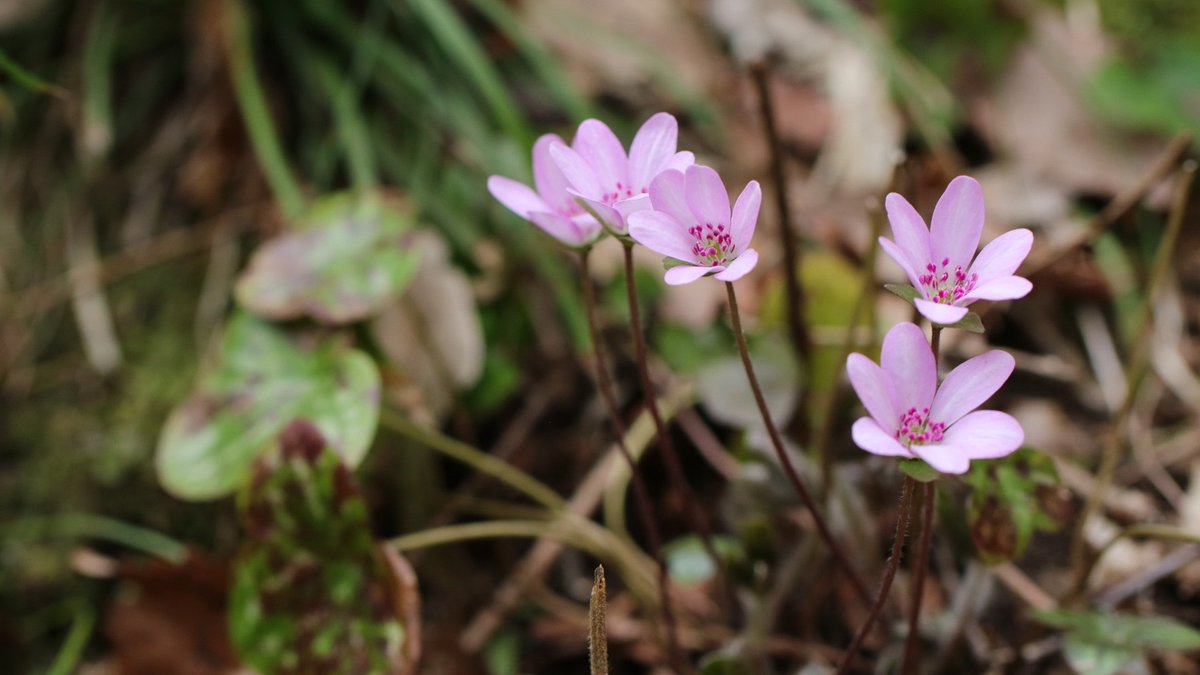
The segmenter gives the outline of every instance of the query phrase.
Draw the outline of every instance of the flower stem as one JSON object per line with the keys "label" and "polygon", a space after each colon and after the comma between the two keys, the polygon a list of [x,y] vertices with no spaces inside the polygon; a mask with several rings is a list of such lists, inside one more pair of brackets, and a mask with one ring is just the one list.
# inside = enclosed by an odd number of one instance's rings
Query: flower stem
{"label": "flower stem", "polygon": [[914,564],[911,597],[911,605],[908,620],[909,625],[904,654],[900,671],[901,675],[911,675],[916,672],[920,612],[921,614],[924,582],[926,577],[933,524],[934,502],[934,482],[923,483],[923,509],[921,538],[918,550],[918,556]]}
{"label": "flower stem", "polygon": [[722,569],[720,560],[713,543],[713,533],[706,516],[700,508],[700,501],[688,482],[678,454],[657,406],[656,389],[650,375],[648,361],[648,351],[642,326],[636,288],[632,245],[627,243],[624,249],[624,268],[630,317],[631,331],[633,335],[637,363],[647,409],[655,425],[657,442],[670,480],[684,495],[690,521],[699,534],[706,551],[718,570]]}
{"label": "flower stem", "polygon": [[866,620],[843,655],[838,667],[837,675],[846,673],[850,663],[864,640],[878,619],[888,595],[902,555],[911,509],[911,498],[917,483],[913,478],[905,476],[901,489],[895,533],[891,553],[888,559],[879,591]]}
{"label": "flower stem", "polygon": [[[589,248],[580,253],[582,292],[587,323],[594,350],[595,366],[598,388],[607,408],[619,451],[629,466],[635,501],[651,548],[651,553],[658,565],[658,577],[661,599],[660,607],[665,629],[669,656],[677,672],[686,672],[686,660],[678,640],[678,630],[669,592],[669,571],[662,553],[662,540],[654,518],[648,491],[637,467],[637,463],[625,443],[626,427],[621,417],[610,377],[596,317],[595,299],[589,271]],[[648,393],[649,407],[654,411],[652,415],[661,432],[661,423],[653,393]]]}
{"label": "flower stem", "polygon": [[786,451],[782,437],[771,416],[751,361],[740,319],[736,295],[732,282],[726,282],[727,292],[731,319],[735,336],[747,378],[763,421],[780,463],[805,507],[810,511],[819,534],[834,556],[840,568],[848,577],[865,604],[871,605],[870,594],[842,548],[833,536],[822,514],[802,480]]}

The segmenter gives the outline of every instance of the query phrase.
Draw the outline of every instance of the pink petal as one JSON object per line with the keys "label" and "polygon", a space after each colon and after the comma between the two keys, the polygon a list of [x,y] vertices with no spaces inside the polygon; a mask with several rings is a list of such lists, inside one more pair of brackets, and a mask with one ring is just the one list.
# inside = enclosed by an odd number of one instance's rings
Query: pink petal
{"label": "pink petal", "polygon": [[729,225],[732,242],[736,252],[744,251],[749,245],[754,233],[761,204],[762,192],[758,182],[753,180],[748,183],[739,196],[733,208],[731,221]]}
{"label": "pink petal", "polygon": [[677,153],[664,164],[663,170],[676,170],[682,172],[686,171],[687,167],[692,166],[695,162],[694,154],[689,151],[682,151]]}
{"label": "pink petal", "polygon": [[623,216],[618,210],[595,199],[587,197],[580,193],[569,189],[569,194],[581,200],[606,229],[619,236],[627,234],[627,227]]}
{"label": "pink petal", "polygon": [[601,238],[604,234],[603,226],[590,214],[584,213],[572,217],[571,220],[583,240],[588,243],[592,243]]}
{"label": "pink petal", "polygon": [[881,350],[881,367],[893,383],[897,397],[897,415],[913,407],[920,411],[931,406],[937,386],[937,368],[931,349],[922,330],[914,324],[906,322],[895,325],[885,336]]}
{"label": "pink petal", "polygon": [[962,447],[971,459],[993,459],[1007,456],[1019,448],[1024,441],[1024,431],[1015,418],[1003,412],[987,410],[973,412],[963,417],[955,424],[947,429],[944,435],[945,443]]}
{"label": "pink petal", "polygon": [[698,262],[692,248],[695,240],[686,231],[686,227],[667,213],[652,210],[633,213],[629,219],[629,235],[638,243],[655,252],[671,258],[693,263]]}
{"label": "pink petal", "polygon": [[855,444],[862,449],[875,455],[909,457],[914,456],[894,436],[889,434],[873,419],[869,417],[859,418],[852,426],[851,435]]}
{"label": "pink petal", "polygon": [[573,247],[585,246],[595,240],[595,231],[585,232],[574,222],[566,217],[556,213],[544,212],[531,212],[528,219],[541,229],[565,245]]}
{"label": "pink petal", "polygon": [[576,133],[572,146],[578,153],[592,168],[600,184],[601,189],[605,191],[614,191],[619,182],[623,188],[629,186],[628,167],[629,162],[623,146],[609,127],[599,120],[589,119],[581,123]]}
{"label": "pink petal", "polygon": [[759,258],[757,251],[753,249],[746,249],[721,272],[716,274],[715,278],[721,281],[731,282],[740,278],[751,271],[757,263]]}
{"label": "pink petal", "polygon": [[694,217],[687,205],[685,193],[685,178],[682,172],[674,170],[666,170],[657,175],[650,184],[649,193],[653,209],[669,214],[682,224],[689,224],[693,222]]}
{"label": "pink petal", "polygon": [[488,191],[502,204],[516,214],[528,220],[530,211],[548,211],[553,210],[542,198],[529,187],[514,180],[501,176],[490,176],[487,182]]}
{"label": "pink petal", "polygon": [[985,283],[993,279],[1013,275],[1030,251],[1033,243],[1033,235],[1030,230],[1022,228],[1004,233],[987,244],[979,254],[970,268],[969,273],[978,275],[978,283]]}
{"label": "pink petal", "polygon": [[1032,283],[1027,279],[1016,276],[1007,277],[995,278],[976,287],[964,297],[964,301],[985,300],[1006,300],[1022,298],[1032,290]]}
{"label": "pink petal", "polygon": [[930,228],[930,245],[934,263],[940,266],[944,259],[949,258],[951,271],[957,265],[961,265],[965,270],[974,256],[979,243],[985,216],[984,202],[981,187],[975,179],[967,176],[960,176],[952,180],[935,207]]}
{"label": "pink petal", "polygon": [[912,445],[913,453],[938,471],[945,474],[963,474],[968,470],[970,458],[964,447],[947,444],[932,444],[922,446]]}
{"label": "pink petal", "polygon": [[986,401],[1004,384],[1014,370],[1015,362],[1012,356],[1003,351],[993,350],[968,360],[951,371],[944,379],[933,400],[929,417],[934,421],[951,425]]}
{"label": "pink petal", "polygon": [[562,173],[570,186],[569,190],[592,199],[598,199],[603,195],[599,180],[593,167],[578,153],[572,148],[559,144],[550,144],[549,153],[554,164]]}
{"label": "pink petal", "polygon": [[538,138],[533,147],[532,158],[534,182],[538,192],[545,201],[555,211],[568,211],[572,199],[567,193],[567,189],[570,185],[566,177],[553,160],[549,149],[555,145],[566,147],[562,139],[557,134],[547,134]]}
{"label": "pink petal", "polygon": [[[885,205],[895,244],[903,253],[909,268],[923,272],[925,264],[932,260],[930,249],[930,234],[925,222],[906,199],[897,193],[889,193],[885,199]],[[912,284],[919,286],[915,279]]]}
{"label": "pink petal", "polygon": [[636,196],[618,201],[613,206],[617,210],[626,221],[631,214],[641,211],[650,210],[652,206],[650,198],[648,194],[638,194]]}
{"label": "pink petal", "polygon": [[964,307],[931,302],[931,301],[920,299],[916,299],[914,303],[920,314],[932,322],[941,325],[950,325],[960,320],[967,314],[968,310]]}
{"label": "pink petal", "polygon": [[699,165],[693,165],[685,172],[687,202],[692,213],[700,224],[722,225],[730,226],[730,209],[728,195],[718,174],[710,167]]}
{"label": "pink petal", "polygon": [[635,193],[647,187],[653,178],[674,155],[676,151],[678,128],[675,118],[668,113],[660,112],[649,118],[638,131],[630,147],[628,164],[630,184]]}
{"label": "pink petal", "polygon": [[667,270],[664,277],[665,282],[670,285],[680,285],[690,283],[715,270],[720,270],[725,269],[719,266],[715,267],[711,267],[689,266],[685,265],[673,267]]}
{"label": "pink petal", "polygon": [[918,273],[915,271],[906,254],[893,242],[883,237],[879,237],[879,243],[885,253],[895,261],[902,269],[908,277],[911,284],[925,296],[926,292],[920,281]]}
{"label": "pink petal", "polygon": [[846,371],[853,388],[871,417],[883,428],[893,428],[899,420],[899,412],[897,408],[897,395],[891,380],[880,366],[861,354],[854,353],[847,358]]}

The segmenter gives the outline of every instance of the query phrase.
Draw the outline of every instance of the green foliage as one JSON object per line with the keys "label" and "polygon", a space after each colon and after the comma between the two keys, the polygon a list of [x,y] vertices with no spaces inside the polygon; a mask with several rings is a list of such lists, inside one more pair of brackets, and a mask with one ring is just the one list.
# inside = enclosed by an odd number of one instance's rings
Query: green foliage
{"label": "green foliage", "polygon": [[1122,670],[1148,650],[1186,651],[1200,649],[1200,631],[1172,619],[1163,617],[1123,615],[1104,611],[1093,612],[1062,610],[1032,612],[1035,620],[1064,631],[1064,656],[1074,670],[1084,675],[1111,675]]}
{"label": "green foliage", "polygon": [[917,481],[924,483],[929,483],[935,481],[940,475],[938,471],[920,459],[904,459],[899,464],[900,470],[906,475]]}
{"label": "green foliage", "polygon": [[391,675],[413,672],[414,647],[405,645],[415,636],[415,626],[406,625],[405,603],[415,602],[415,588],[405,584],[373,540],[365,504],[348,470],[335,453],[326,448],[320,434],[307,422],[295,422],[284,431],[279,448],[256,461],[253,479],[242,495],[241,511],[248,539],[236,562],[229,606],[230,631],[234,644],[246,663],[261,672],[276,675],[297,675],[309,673]]}
{"label": "green foliage", "polygon": [[[671,577],[675,582],[686,585],[696,585],[711,581],[717,572],[714,562],[705,548],[703,540],[697,535],[687,535],[666,544],[663,550]],[[714,536],[713,545],[723,567],[728,568],[744,564],[747,555],[739,540],[731,536]]]}
{"label": "green foliage", "polygon": [[1007,58],[1026,32],[1024,22],[1013,12],[1005,11],[1003,3],[988,1],[938,0],[883,0],[879,7],[885,21],[902,44],[929,66],[932,71],[946,81],[964,75],[964,65],[995,74],[1006,63]]}
{"label": "green foliage", "polygon": [[283,320],[307,316],[326,323],[338,324],[360,320],[375,314],[403,291],[420,264],[420,254],[406,245],[405,234],[410,225],[409,218],[396,204],[374,195],[339,194],[318,200],[294,224],[294,229],[262,245],[239,280],[235,293],[241,305],[267,318]]}
{"label": "green foliage", "polygon": [[218,498],[232,492],[247,481],[253,461],[270,445],[282,428],[295,417],[312,419],[345,463],[356,467],[368,448],[378,420],[380,378],[372,358],[331,338],[309,337],[305,342],[248,314],[236,314],[226,326],[218,362],[202,374],[197,390],[169,416],[160,438],[157,455],[157,469],[164,488],[180,498],[196,500]]}
{"label": "green foliage", "polygon": [[[951,324],[942,325],[941,328],[953,328],[979,334],[985,333],[981,318],[973,312],[968,312],[962,319]],[[886,289],[904,300],[915,307],[915,300],[922,297],[919,291],[909,284],[888,283],[883,285]]]}
{"label": "green foliage", "polygon": [[1003,459],[973,463],[964,480],[974,488],[968,502],[967,519],[971,537],[981,558],[986,562],[1000,562],[1020,556],[1025,550],[1035,532],[1056,530],[1064,525],[1066,506],[1058,490],[1059,480],[1052,461],[1049,457],[1032,449],[1024,448]]}

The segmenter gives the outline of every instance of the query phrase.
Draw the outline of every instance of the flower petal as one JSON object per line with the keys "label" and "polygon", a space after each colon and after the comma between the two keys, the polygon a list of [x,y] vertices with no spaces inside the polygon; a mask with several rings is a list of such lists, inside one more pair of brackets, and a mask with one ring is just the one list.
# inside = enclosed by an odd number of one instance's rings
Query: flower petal
{"label": "flower petal", "polygon": [[921,446],[913,445],[912,450],[914,454],[938,471],[945,474],[963,474],[968,470],[970,458],[963,447],[949,444],[930,444]]}
{"label": "flower petal", "polygon": [[853,388],[871,417],[883,428],[894,428],[898,422],[897,396],[892,381],[880,367],[862,354],[854,353],[847,358],[846,371]]}
{"label": "flower petal", "polygon": [[740,278],[751,271],[757,264],[759,257],[757,252],[753,249],[746,249],[734,260],[727,265],[723,271],[716,274],[715,278],[721,281],[731,282]]}
{"label": "flower petal", "polygon": [[1012,275],[1028,255],[1033,244],[1033,235],[1030,230],[1022,228],[1007,232],[994,239],[985,246],[969,269],[969,274],[978,274],[977,283],[986,283],[993,279]]}
{"label": "flower petal", "polygon": [[550,148],[555,145],[566,147],[562,139],[556,134],[545,134],[537,139],[532,150],[532,159],[534,183],[539,194],[555,212],[569,212],[573,199],[567,192],[570,183],[552,158]]}
{"label": "flower petal", "polygon": [[950,426],[983,403],[995,393],[1011,375],[1015,366],[1015,359],[1005,351],[993,350],[968,360],[951,371],[945,378],[934,397],[930,413],[930,419]]}
{"label": "flower petal", "polygon": [[963,448],[970,459],[993,459],[1007,456],[1019,448],[1024,441],[1024,432],[1018,421],[1010,415],[999,411],[986,410],[973,412],[963,417],[955,424],[947,429],[944,435],[945,443]]}
{"label": "flower petal", "polygon": [[538,194],[528,186],[511,179],[501,176],[490,176],[487,182],[488,191],[503,205],[522,218],[529,219],[529,213],[535,211],[548,211],[553,210]]}
{"label": "flower petal", "polygon": [[682,151],[677,153],[665,163],[662,170],[676,170],[682,172],[686,171],[687,167],[692,166],[695,162],[694,154],[689,151]]}
{"label": "flower petal", "polygon": [[594,232],[585,232],[574,222],[570,219],[557,213],[543,212],[530,212],[529,220],[548,234],[567,246],[576,247],[584,246],[594,241]]}
{"label": "flower petal", "polygon": [[597,119],[588,119],[581,123],[576,133],[572,146],[578,153],[592,168],[600,184],[602,191],[613,192],[618,184],[623,188],[628,187],[628,159],[623,146],[619,140],[607,125]]}
{"label": "flower petal", "polygon": [[1032,283],[1027,279],[1016,276],[1007,276],[993,279],[977,286],[963,298],[964,301],[985,300],[1006,300],[1022,298],[1032,290]]}
{"label": "flower petal", "polygon": [[665,170],[656,176],[651,182],[649,192],[652,208],[670,215],[685,226],[689,226],[693,223],[694,217],[687,205],[685,190],[685,177],[681,171],[673,170]]}
{"label": "flower petal", "polygon": [[762,192],[758,182],[753,180],[748,183],[739,196],[733,208],[730,225],[730,233],[735,252],[745,251],[749,245],[754,234],[762,200]]}
{"label": "flower petal", "polygon": [[931,349],[921,328],[912,323],[905,322],[895,325],[884,337],[881,350],[881,367],[893,384],[896,393],[897,415],[902,414],[910,408],[920,411],[931,406],[937,387],[937,368]]}
{"label": "flower petal", "polygon": [[918,291],[927,296],[927,292],[919,280],[919,276],[909,261],[908,256],[893,242],[881,236],[878,240],[885,253],[895,261],[902,269],[908,277],[910,282]]}
{"label": "flower petal", "polygon": [[937,303],[921,299],[915,299],[914,303],[920,314],[932,322],[941,325],[949,325],[958,321],[964,317],[968,311],[965,307]]}
{"label": "flower petal", "polygon": [[550,144],[549,149],[550,157],[557,168],[562,172],[570,187],[568,192],[574,192],[592,199],[598,199],[603,195],[599,180],[593,167],[575,150],[565,145],[557,144]]}
{"label": "flower petal", "polygon": [[673,217],[665,212],[651,210],[633,213],[629,219],[629,235],[638,243],[655,252],[671,258],[692,263],[699,262],[691,249],[696,241],[686,231],[686,227]]}
{"label": "flower petal", "polygon": [[676,153],[678,126],[675,118],[668,113],[660,112],[650,117],[638,131],[630,147],[628,162],[630,185],[635,193],[647,188],[654,177]]}
{"label": "flower petal", "polygon": [[725,268],[719,266],[715,267],[705,267],[697,266],[684,265],[669,268],[664,276],[665,282],[670,285],[680,285],[690,283],[715,270],[721,270]]}
{"label": "flower petal", "polygon": [[650,198],[648,194],[639,194],[632,197],[618,201],[612,206],[627,220],[631,214],[641,211],[650,210],[652,206]]}
{"label": "flower petal", "polygon": [[701,165],[694,165],[687,168],[685,175],[686,185],[686,197],[689,208],[699,224],[730,225],[730,209],[728,195],[718,173],[709,167]]}
{"label": "flower petal", "polygon": [[568,190],[569,194],[583,201],[591,212],[607,230],[618,236],[624,236],[627,232],[627,225],[622,215],[618,210],[599,201],[574,190]]}
{"label": "flower petal", "polygon": [[[923,274],[925,264],[932,260],[930,249],[930,232],[923,219],[906,199],[897,193],[889,193],[885,199],[885,205],[895,244],[908,260],[908,267]],[[919,285],[914,278],[913,285]]]}
{"label": "flower petal", "polygon": [[869,417],[865,417],[857,419],[851,429],[851,435],[854,442],[859,448],[876,455],[889,456],[912,457],[911,452],[906,448],[893,436],[889,434],[873,419]]}
{"label": "flower petal", "polygon": [[984,200],[981,187],[975,179],[968,176],[960,176],[952,180],[936,205],[931,221],[930,234],[930,245],[934,263],[940,266],[947,257],[951,271],[957,265],[961,265],[965,270],[974,256],[979,243],[985,216]]}

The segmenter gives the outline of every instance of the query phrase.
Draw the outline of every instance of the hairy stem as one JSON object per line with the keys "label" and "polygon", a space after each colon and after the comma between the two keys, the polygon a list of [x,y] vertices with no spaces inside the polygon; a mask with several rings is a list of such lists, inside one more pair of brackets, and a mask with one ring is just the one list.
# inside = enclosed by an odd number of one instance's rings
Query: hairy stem
{"label": "hairy stem", "polygon": [[911,510],[911,499],[917,483],[913,478],[905,476],[901,489],[895,533],[891,553],[886,564],[884,574],[879,591],[871,607],[869,615],[843,654],[837,670],[838,675],[848,672],[849,665],[865,638],[870,632],[879,617],[888,595],[901,559]]}
{"label": "hairy stem", "polygon": [[847,575],[864,604],[871,605],[870,593],[842,548],[833,536],[820,510],[800,477],[787,452],[781,435],[771,416],[752,364],[741,323],[734,286],[730,281],[726,284],[731,320],[736,340],[748,381],[764,424],[781,465],[805,507],[810,511],[819,534],[830,550],[842,571]]}
{"label": "hairy stem", "polygon": [[914,563],[910,610],[908,618],[908,633],[906,639],[904,655],[900,671],[901,675],[911,675],[916,672],[917,664],[916,658],[918,645],[919,625],[925,578],[926,578],[933,525],[934,503],[934,482],[924,483],[922,501],[923,508],[921,537],[918,550],[918,556]]}
{"label": "hairy stem", "polygon": [[[669,572],[662,550],[661,536],[654,518],[649,494],[636,463],[625,442],[626,427],[620,415],[612,382],[609,376],[602,339],[599,332],[595,306],[595,299],[589,271],[589,249],[580,253],[582,294],[587,323],[594,351],[597,384],[608,411],[619,451],[628,465],[638,511],[651,548],[651,553],[658,565],[658,580],[661,598],[660,607],[664,624],[668,653],[677,670],[686,660],[678,640],[678,629],[669,592]],[[654,398],[654,393],[647,394],[652,415],[661,434],[661,420]]]}

